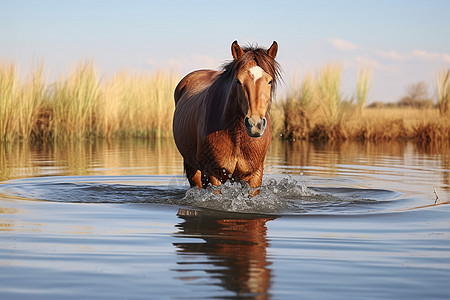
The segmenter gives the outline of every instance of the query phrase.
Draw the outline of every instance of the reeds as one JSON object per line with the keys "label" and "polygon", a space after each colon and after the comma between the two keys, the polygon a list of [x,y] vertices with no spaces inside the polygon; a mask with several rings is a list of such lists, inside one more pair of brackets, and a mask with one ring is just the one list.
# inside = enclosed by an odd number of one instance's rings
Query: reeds
{"label": "reeds", "polygon": [[371,69],[360,70],[357,80],[356,96],[358,113],[361,115],[363,110],[366,105],[367,101],[372,85],[372,74]]}
{"label": "reeds", "polygon": [[95,125],[94,120],[98,112],[98,106],[101,94],[99,76],[94,67],[92,62],[87,62],[79,65],[76,69],[72,70],[68,78],[58,80],[50,89],[50,99],[47,104],[49,112],[51,110],[51,131],[56,138],[60,136],[73,138],[75,137],[80,138],[88,134],[95,132]]}
{"label": "reeds", "polygon": [[341,69],[339,65],[334,64],[330,64],[319,70],[316,75],[308,73],[299,86],[295,81],[291,86],[286,98],[275,104],[275,110],[283,110],[284,123],[285,125],[284,129],[280,134],[286,138],[291,139],[304,139],[309,138],[334,140],[348,137],[343,125],[348,120],[354,111],[352,105],[353,99],[347,99],[342,95],[341,88]]}
{"label": "reeds", "polygon": [[436,108],[423,109],[399,107],[395,108],[365,108],[372,84],[372,78],[370,69],[360,71],[357,80],[355,98],[345,98],[340,90],[341,82],[341,70],[339,66],[331,64],[319,70],[316,75],[308,73],[299,84],[297,80],[292,83],[285,98],[273,103],[271,123],[275,124],[274,133],[290,140],[303,139],[329,140],[336,141],[350,139],[378,141],[379,140],[414,139],[423,142],[432,142],[450,139],[450,121],[448,117],[450,71],[443,73],[438,82],[439,88],[439,112]]}
{"label": "reeds", "polygon": [[31,136],[38,130],[34,125],[38,123],[39,115],[41,108],[46,97],[45,89],[46,83],[42,62],[39,64],[26,79],[20,79],[18,75],[19,71],[16,67],[14,63],[10,63],[0,62],[0,140],[11,140],[16,138],[27,139]]}
{"label": "reeds", "polygon": [[67,139],[76,139],[92,137],[133,136],[162,137],[171,135],[172,117],[174,107],[173,92],[180,76],[172,72],[159,72],[139,74],[130,74],[126,72],[115,74],[110,78],[100,76],[92,61],[87,61],[75,67],[67,77],[62,77],[49,84],[44,72],[42,62],[24,79],[19,76],[15,64],[0,62],[0,141],[24,140],[33,139],[44,140]]}
{"label": "reeds", "polygon": [[172,119],[174,108],[173,92],[178,81],[178,76],[170,72],[158,71],[151,74],[130,74],[123,71],[114,75],[112,79],[105,84],[103,95],[99,100],[98,119],[95,127],[97,135],[102,136],[113,136],[118,134],[124,136],[166,137],[172,135]]}
{"label": "reeds", "polygon": [[16,81],[15,82],[16,72],[14,64],[8,64],[1,62],[0,65],[0,137],[2,140],[9,139],[9,136],[13,130],[17,130],[17,124],[13,121],[12,116],[14,111],[14,107],[17,97],[16,92],[17,94]]}
{"label": "reeds", "polygon": [[[172,119],[174,108],[173,91],[180,77],[173,72],[162,71],[134,74],[124,71],[116,73],[109,77],[99,73],[92,61],[87,61],[74,67],[67,76],[62,76],[50,83],[42,62],[38,63],[28,74],[22,77],[15,63],[0,62],[0,142],[20,140],[70,140],[97,137],[165,137],[172,135]],[[345,97],[341,90],[341,69],[339,65],[331,64],[321,68],[317,73],[309,73],[301,80],[294,80],[288,90],[285,97],[274,102],[271,109],[272,133],[276,136],[281,136],[286,139],[305,139],[344,140],[348,139],[371,140],[415,139],[426,143],[450,139],[450,69],[440,73],[437,79],[438,108],[421,109],[400,107],[386,108],[365,108],[372,83],[371,70],[363,70],[359,73],[354,97]]]}
{"label": "reeds", "polygon": [[450,114],[450,69],[448,69],[440,72],[437,76],[437,88],[438,104],[439,110],[442,115],[446,115]]}

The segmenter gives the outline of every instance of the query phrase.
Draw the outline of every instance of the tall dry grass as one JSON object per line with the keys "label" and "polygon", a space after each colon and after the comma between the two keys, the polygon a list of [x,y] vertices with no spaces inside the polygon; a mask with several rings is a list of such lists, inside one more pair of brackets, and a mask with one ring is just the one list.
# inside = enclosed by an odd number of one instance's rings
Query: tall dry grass
{"label": "tall dry grass", "polygon": [[446,115],[450,114],[450,69],[449,69],[441,71],[438,75],[436,79],[437,85],[437,90],[438,104],[439,110],[442,115]]}
{"label": "tall dry grass", "polygon": [[0,137],[4,140],[9,139],[11,134],[13,130],[17,130],[17,124],[13,121],[11,117],[14,111],[14,107],[17,97],[17,84],[15,80],[16,74],[15,66],[12,64],[3,63],[3,61],[0,65]]}
{"label": "tall dry grass", "polygon": [[422,142],[437,142],[450,139],[450,121],[446,118],[442,116],[437,108],[421,109],[410,107],[396,107],[392,108],[373,108],[365,109],[363,113],[360,117],[356,117],[346,124],[350,132],[352,137],[362,140],[380,141],[381,140],[412,139]]}
{"label": "tall dry grass", "polygon": [[361,115],[363,110],[365,107],[367,103],[368,98],[373,82],[371,69],[363,69],[365,70],[360,70],[359,75],[358,73],[356,92],[357,109],[359,114]]}
{"label": "tall dry grass", "polygon": [[0,62],[0,140],[12,140],[17,138],[24,139],[28,139],[39,130],[34,125],[38,123],[40,111],[47,97],[46,88],[47,84],[42,62],[38,64],[26,78],[20,78],[18,69],[14,63]]}
{"label": "tall dry grass", "polygon": [[68,78],[62,78],[56,81],[50,89],[50,98],[47,103],[48,111],[51,112],[51,118],[50,129],[55,138],[62,137],[79,138],[83,137],[87,134],[91,134],[95,132],[95,119],[98,112],[98,105],[101,95],[99,74],[95,69],[92,62],[87,62],[78,65],[75,69],[72,70]]}
{"label": "tall dry grass", "polygon": [[172,135],[172,118],[174,107],[173,92],[178,81],[178,76],[171,72],[158,71],[151,74],[130,74],[123,71],[113,76],[114,77],[104,85],[103,97],[99,100],[98,119],[95,127],[98,135],[103,136],[113,136],[118,134],[122,136],[139,136],[166,137]]}
{"label": "tall dry grass", "polygon": [[[0,142],[19,140],[69,140],[93,137],[164,137],[172,135],[172,118],[174,109],[173,92],[180,77],[173,72],[163,71],[148,73],[132,73],[121,71],[109,77],[101,74],[91,60],[75,66],[67,76],[62,76],[51,82],[42,62],[37,64],[29,73],[23,76],[14,63],[0,62]],[[450,111],[450,70],[443,72],[437,77],[438,105],[439,109],[389,108],[365,108],[372,83],[371,70],[362,70],[358,75],[354,97],[344,97],[341,89],[342,71],[339,65],[329,64],[314,73],[310,72],[301,80],[294,80],[284,98],[274,102],[271,109],[272,132],[277,136],[281,135],[288,139],[314,139],[337,140],[353,139],[370,140],[413,139],[428,142],[450,139],[450,119],[448,115]]]}
{"label": "tall dry grass", "polygon": [[372,77],[370,69],[360,71],[357,80],[355,98],[345,98],[340,90],[341,82],[341,68],[337,65],[331,64],[324,67],[314,74],[309,72],[300,82],[297,80],[292,83],[285,98],[274,103],[271,114],[271,120],[274,125],[274,134],[291,140],[304,139],[343,140],[349,139],[372,140],[413,139],[424,142],[432,142],[450,139],[450,119],[448,115],[449,83],[450,72],[444,73],[437,82],[440,87],[439,103],[440,114],[437,108],[422,109],[404,107],[392,108],[365,108],[372,84]]}
{"label": "tall dry grass", "polygon": [[171,136],[172,116],[174,108],[173,92],[180,76],[172,72],[159,71],[151,73],[133,74],[122,72],[115,74],[111,77],[102,76],[91,61],[78,64],[68,75],[59,78],[49,84],[42,62],[24,78],[21,78],[15,64],[0,62],[0,141],[39,139],[49,140],[53,139],[76,139],[90,137],[134,136],[157,137]]}
{"label": "tall dry grass", "polygon": [[341,91],[341,80],[342,74],[341,67],[336,64],[329,64],[319,70],[316,74],[308,73],[299,84],[296,82],[292,83],[285,98],[274,104],[274,111],[283,119],[282,123],[285,125],[281,132],[276,132],[288,139],[304,139],[308,138],[325,139],[336,139],[347,138],[347,133],[344,129],[344,125],[354,112],[352,103],[353,99],[344,97]]}

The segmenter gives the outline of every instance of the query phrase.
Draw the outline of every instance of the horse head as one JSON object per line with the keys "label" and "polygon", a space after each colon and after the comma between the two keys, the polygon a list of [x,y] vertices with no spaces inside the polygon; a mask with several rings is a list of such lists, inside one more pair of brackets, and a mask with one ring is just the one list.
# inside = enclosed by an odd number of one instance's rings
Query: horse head
{"label": "horse head", "polygon": [[276,73],[273,72],[274,59],[277,53],[278,47],[277,43],[273,42],[272,46],[268,50],[264,50],[264,53],[247,52],[238,45],[237,41],[234,41],[231,48],[234,60],[238,66],[235,70],[235,80],[232,86],[235,90],[239,105],[244,116],[244,126],[247,132],[250,137],[258,137],[262,136],[266,128],[267,124],[266,116],[269,110],[275,82]]}

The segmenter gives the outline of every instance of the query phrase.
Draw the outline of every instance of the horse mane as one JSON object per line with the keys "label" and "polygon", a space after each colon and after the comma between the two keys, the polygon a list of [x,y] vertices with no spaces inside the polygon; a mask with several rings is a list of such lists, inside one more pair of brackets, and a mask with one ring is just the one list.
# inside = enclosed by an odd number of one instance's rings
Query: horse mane
{"label": "horse mane", "polygon": [[225,63],[221,66],[222,73],[218,76],[217,80],[222,82],[227,80],[233,78],[237,72],[239,70],[247,63],[252,60],[267,73],[272,77],[273,81],[273,86],[272,93],[274,93],[276,89],[277,83],[281,77],[281,71],[278,62],[267,54],[267,49],[262,48],[257,45],[250,45],[243,48],[244,53],[239,59],[230,61]]}

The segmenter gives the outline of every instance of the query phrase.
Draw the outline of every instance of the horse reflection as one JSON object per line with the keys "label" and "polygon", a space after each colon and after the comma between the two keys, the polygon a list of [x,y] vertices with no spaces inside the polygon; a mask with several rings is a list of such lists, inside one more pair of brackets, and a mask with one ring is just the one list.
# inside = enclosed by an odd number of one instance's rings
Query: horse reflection
{"label": "horse reflection", "polygon": [[[269,268],[266,254],[268,243],[266,236],[266,222],[275,218],[267,217],[239,218],[227,216],[220,216],[198,211],[180,209],[178,216],[185,221],[177,225],[179,232],[175,235],[181,238],[203,239],[190,242],[173,243],[178,249],[179,259],[178,264],[180,268],[176,270],[182,272],[183,276],[178,278],[189,282],[197,279],[203,282],[200,278],[191,276],[190,271],[194,272],[200,269],[206,272],[212,280],[219,279],[221,286],[241,297],[250,297],[258,299],[268,298],[268,292],[270,285],[271,272]],[[203,259],[205,254],[208,260]]]}

